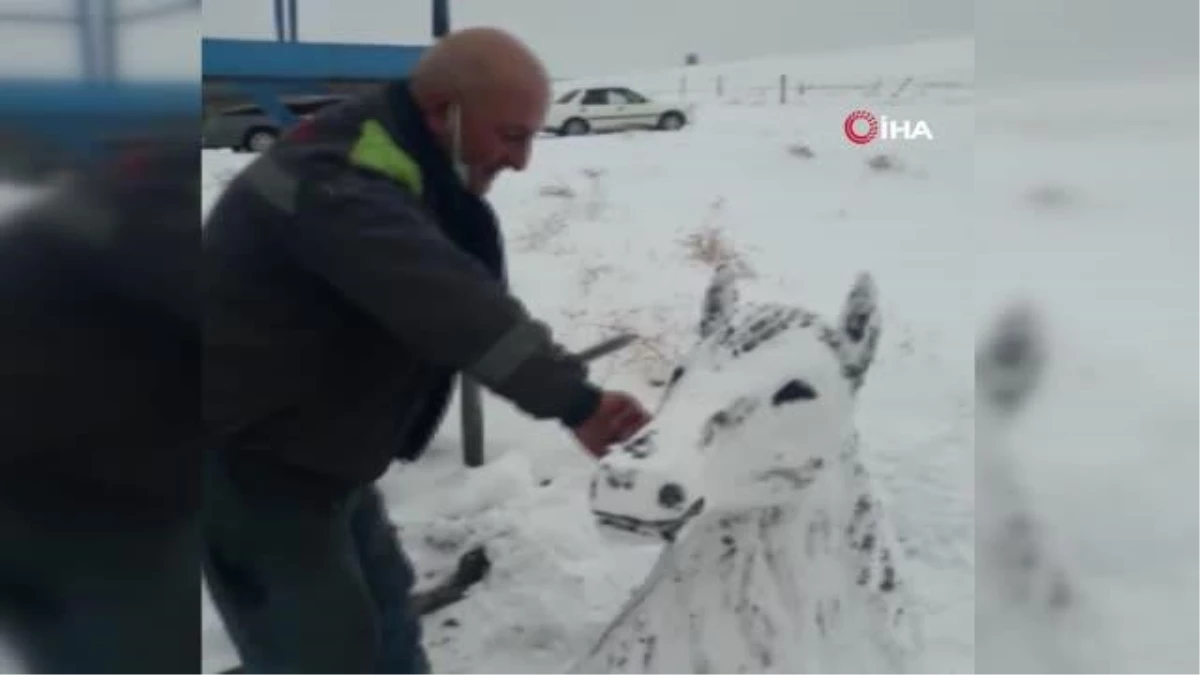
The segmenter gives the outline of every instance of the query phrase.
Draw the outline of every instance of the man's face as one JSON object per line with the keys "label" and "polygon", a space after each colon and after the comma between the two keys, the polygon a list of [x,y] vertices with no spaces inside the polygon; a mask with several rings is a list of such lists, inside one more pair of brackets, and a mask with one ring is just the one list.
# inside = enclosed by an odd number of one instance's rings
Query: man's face
{"label": "man's face", "polygon": [[467,167],[467,188],[473,193],[481,196],[487,193],[497,175],[505,169],[524,170],[530,159],[533,140],[542,127],[551,95],[546,87],[533,86],[524,88],[490,92],[481,92],[471,100],[464,101],[460,115],[461,134],[460,159]]}

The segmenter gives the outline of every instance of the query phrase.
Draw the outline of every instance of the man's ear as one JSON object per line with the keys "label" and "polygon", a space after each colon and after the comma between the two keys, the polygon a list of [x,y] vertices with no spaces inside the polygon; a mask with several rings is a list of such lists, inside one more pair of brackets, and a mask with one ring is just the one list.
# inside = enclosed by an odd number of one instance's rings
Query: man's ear
{"label": "man's ear", "polygon": [[426,106],[423,111],[424,120],[427,126],[434,135],[440,139],[448,139],[449,125],[449,117],[450,103],[447,101],[438,101]]}
{"label": "man's ear", "polygon": [[441,87],[426,87],[421,92],[418,101],[424,122],[431,132],[440,139],[449,139],[448,130],[449,132],[450,110],[455,102],[455,97]]}

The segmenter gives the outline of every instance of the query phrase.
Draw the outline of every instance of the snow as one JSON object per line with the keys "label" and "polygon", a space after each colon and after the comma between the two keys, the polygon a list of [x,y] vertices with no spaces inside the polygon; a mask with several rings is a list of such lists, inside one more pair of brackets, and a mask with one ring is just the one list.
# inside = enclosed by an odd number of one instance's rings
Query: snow
{"label": "snow", "polygon": [[0,217],[6,217],[0,220],[1,227],[7,218],[15,215],[32,206],[53,193],[52,189],[45,186],[22,183],[0,182]]}
{"label": "snow", "polygon": [[[920,672],[919,619],[915,621],[906,562],[896,565],[899,548],[886,506],[861,459],[853,393],[869,376],[879,334],[878,307],[870,276],[860,275],[839,318],[814,316],[797,306],[759,305],[741,296],[721,267],[706,295],[704,341],[687,354],[653,423],[626,447],[603,458],[591,488],[591,507],[618,531],[653,531],[649,523],[683,524],[634,600],[624,608],[593,650],[571,672]],[[662,501],[669,486],[678,502]]]}
{"label": "snow", "polygon": [[[509,242],[514,291],[571,347],[580,349],[621,329],[634,329],[648,340],[594,365],[594,378],[605,386],[627,388],[652,405],[660,391],[649,383],[668,374],[672,358],[690,345],[712,267],[693,257],[706,251],[687,238],[716,230],[753,273],[744,291],[760,300],[796,303],[835,316],[857,272],[869,269],[879,287],[884,335],[870,380],[861,393],[858,420],[866,459],[890,503],[925,619],[931,670],[965,672],[973,670],[973,425],[971,397],[974,323],[972,196],[973,109],[927,94],[889,103],[848,98],[828,105],[705,105],[695,126],[678,133],[649,132],[538,140],[529,170],[499,180],[492,198]],[[405,545],[424,578],[449,572],[458,553],[485,542],[496,567],[466,600],[426,619],[426,643],[437,672],[558,672],[585,652],[652,567],[660,546],[615,544],[598,534],[587,509],[587,485],[594,465],[563,430],[527,420],[501,400],[489,399],[487,407],[487,466],[473,470],[462,469],[457,416],[452,414],[422,461],[391,471],[382,482]],[[878,113],[927,121],[936,140],[853,146],[843,137],[840,123],[850,109],[866,103]],[[208,209],[225,180],[250,157],[221,151],[205,153],[205,204]],[[212,613],[205,615],[206,670],[234,662]],[[896,157],[897,169],[873,170],[867,160],[880,152]],[[970,50],[962,60],[941,65],[970,71]]]}

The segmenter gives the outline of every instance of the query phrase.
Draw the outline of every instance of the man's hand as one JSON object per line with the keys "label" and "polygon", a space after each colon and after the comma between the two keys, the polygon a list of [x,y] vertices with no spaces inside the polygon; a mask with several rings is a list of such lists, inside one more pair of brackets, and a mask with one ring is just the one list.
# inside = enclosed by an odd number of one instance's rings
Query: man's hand
{"label": "man's hand", "polygon": [[634,397],[621,392],[604,392],[596,411],[591,418],[572,430],[577,439],[592,456],[600,458],[607,454],[610,446],[628,440],[650,421],[650,415]]}

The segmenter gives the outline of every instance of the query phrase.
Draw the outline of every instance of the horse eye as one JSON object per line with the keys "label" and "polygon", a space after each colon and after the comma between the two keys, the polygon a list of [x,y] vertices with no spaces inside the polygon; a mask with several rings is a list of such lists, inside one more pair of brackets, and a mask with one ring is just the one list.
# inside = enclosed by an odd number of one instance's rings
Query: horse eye
{"label": "horse eye", "polygon": [[685,370],[682,366],[677,366],[673,371],[668,382],[668,386],[672,386],[678,382],[684,374]]}
{"label": "horse eye", "polygon": [[818,395],[814,388],[806,382],[797,379],[793,379],[786,384],[775,393],[772,398],[772,405],[778,406],[790,402],[816,399]]}

